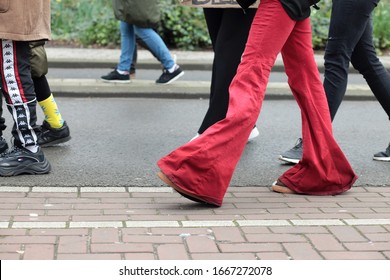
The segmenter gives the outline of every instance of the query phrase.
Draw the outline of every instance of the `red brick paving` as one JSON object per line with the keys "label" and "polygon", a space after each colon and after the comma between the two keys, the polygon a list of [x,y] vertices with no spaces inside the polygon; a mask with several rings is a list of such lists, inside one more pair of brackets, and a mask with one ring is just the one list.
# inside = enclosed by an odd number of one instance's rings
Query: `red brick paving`
{"label": "red brick paving", "polygon": [[[13,191],[1,192],[0,186],[0,259],[5,260],[37,260],[171,260],[175,259],[188,260],[254,260],[258,259],[271,260],[312,260],[357,259],[390,260],[390,189],[383,187],[356,187],[347,193],[339,196],[323,197],[279,194],[270,192],[268,188],[246,187],[230,187],[222,208],[211,208],[191,202],[181,197],[176,193],[158,192],[134,192],[128,191],[116,193],[98,192],[74,192],[70,193],[56,192]],[[78,226],[70,228],[73,222],[101,222],[103,226],[95,228]],[[259,223],[265,220],[272,223],[268,225],[257,224],[249,226],[239,225],[243,220]],[[126,222],[135,221],[141,223],[136,227],[128,227]],[[294,225],[295,220],[310,224]],[[346,220],[352,220],[358,224],[349,225]],[[106,226],[117,221],[119,226]],[[274,224],[279,221],[285,221],[284,225]],[[151,220],[160,224],[148,224]],[[308,223],[313,221],[320,224],[315,225]],[[19,229],[20,221],[24,227]]]}

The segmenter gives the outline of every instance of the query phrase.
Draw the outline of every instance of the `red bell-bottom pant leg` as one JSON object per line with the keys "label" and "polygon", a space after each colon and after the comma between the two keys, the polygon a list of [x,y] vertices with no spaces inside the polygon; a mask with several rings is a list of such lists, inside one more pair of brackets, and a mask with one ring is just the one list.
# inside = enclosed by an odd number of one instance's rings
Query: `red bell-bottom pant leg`
{"label": "red bell-bottom pant leg", "polygon": [[221,205],[237,163],[247,142],[248,137],[259,115],[271,69],[279,53],[294,27],[295,23],[287,16],[278,0],[262,0],[252,25],[245,51],[235,77],[232,82],[229,90],[230,96],[229,105],[226,118],[209,127],[200,137],[178,148],[166,156],[160,159],[157,163],[163,173],[175,184],[188,193],[193,194],[205,201],[217,205]]}
{"label": "red bell-bottom pant leg", "polygon": [[282,54],[289,85],[301,109],[303,144],[303,156],[301,161],[282,175],[279,179],[287,186],[298,193],[321,195],[331,195],[341,193],[350,189],[357,178],[343,153],[333,137],[330,115],[326,98],[316,63],[315,64],[312,48],[312,37],[310,24],[310,20],[308,19],[302,21],[298,21],[282,50]]}

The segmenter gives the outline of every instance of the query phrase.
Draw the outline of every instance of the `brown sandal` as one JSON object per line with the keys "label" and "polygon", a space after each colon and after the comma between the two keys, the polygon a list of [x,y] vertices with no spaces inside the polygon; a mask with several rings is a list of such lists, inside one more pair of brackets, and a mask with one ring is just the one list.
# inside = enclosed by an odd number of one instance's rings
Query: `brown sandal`
{"label": "brown sandal", "polygon": [[290,194],[295,194],[297,193],[286,186],[278,179],[278,180],[273,183],[271,188],[274,192]]}

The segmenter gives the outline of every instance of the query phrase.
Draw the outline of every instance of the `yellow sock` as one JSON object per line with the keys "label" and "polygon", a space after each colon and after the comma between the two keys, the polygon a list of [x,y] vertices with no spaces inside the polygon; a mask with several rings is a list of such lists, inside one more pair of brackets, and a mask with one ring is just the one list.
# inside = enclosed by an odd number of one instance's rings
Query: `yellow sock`
{"label": "yellow sock", "polygon": [[64,120],[63,120],[56,103],[52,94],[48,98],[42,101],[38,102],[45,116],[45,120],[49,123],[52,128],[60,128],[63,126]]}

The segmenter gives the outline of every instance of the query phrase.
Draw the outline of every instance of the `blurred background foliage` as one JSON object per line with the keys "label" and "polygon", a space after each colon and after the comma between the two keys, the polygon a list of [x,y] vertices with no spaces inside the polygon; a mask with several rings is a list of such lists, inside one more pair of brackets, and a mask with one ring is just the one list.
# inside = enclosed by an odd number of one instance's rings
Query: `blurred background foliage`
{"label": "blurred background foliage", "polygon": [[[53,43],[75,45],[85,47],[102,47],[115,48],[119,47],[120,41],[119,25],[113,14],[111,0],[51,0]],[[162,18],[160,26],[157,30],[160,35],[170,48],[188,50],[211,49],[211,44],[204,19],[202,9],[198,8],[185,7],[178,4],[178,0],[155,0],[161,3]],[[379,51],[390,49],[390,0],[381,0],[378,6],[373,13],[374,35],[375,43]],[[311,17],[313,33],[313,47],[317,50],[322,50],[326,43],[331,7],[331,0],[321,0],[318,4],[320,8],[319,10],[312,9],[312,13]]]}

